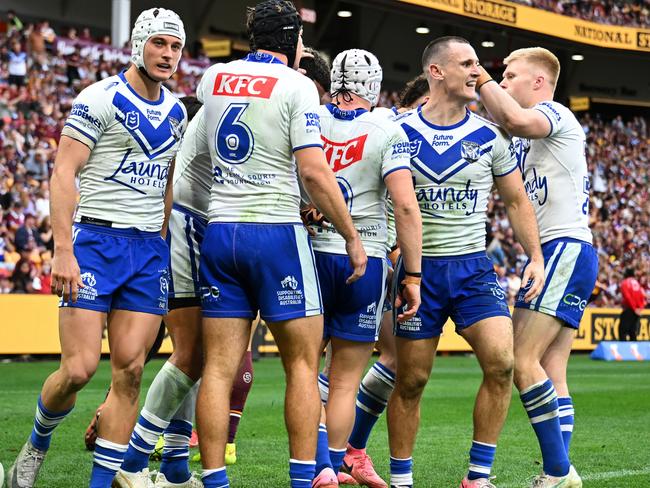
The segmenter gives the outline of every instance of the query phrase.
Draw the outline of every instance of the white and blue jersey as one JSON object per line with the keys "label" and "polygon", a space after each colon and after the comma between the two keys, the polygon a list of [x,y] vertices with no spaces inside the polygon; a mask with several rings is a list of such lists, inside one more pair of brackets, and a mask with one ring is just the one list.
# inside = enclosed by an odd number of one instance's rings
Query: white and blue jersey
{"label": "white and blue jersey", "polygon": [[[467,110],[464,119],[451,126],[438,126],[426,121],[419,107],[396,118],[409,138],[411,150],[411,165],[414,177],[416,196],[421,210],[423,225],[423,254],[421,296],[422,304],[415,317],[408,322],[395,324],[395,335],[415,339],[440,336],[443,326],[450,315],[458,331],[483,319],[495,316],[510,317],[505,296],[499,285],[492,264],[485,252],[486,238],[487,203],[496,178],[518,171],[512,143],[499,127]],[[402,271],[395,270],[398,281]]]}
{"label": "white and blue jersey", "polygon": [[202,106],[190,122],[176,157],[173,186],[173,198],[174,202],[170,216],[167,238],[170,248],[170,298],[200,298],[199,273],[200,252],[207,226],[207,216],[212,178],[212,166],[206,136],[204,110]]}
{"label": "white and blue jersey", "polygon": [[572,112],[566,107],[554,101],[545,101],[533,106],[546,116],[551,126],[550,132],[545,138],[532,140],[522,139],[515,140],[518,163],[522,171],[525,187],[537,217],[545,262],[546,283],[539,296],[528,304],[523,301],[524,289],[519,295],[516,307],[529,309],[555,316],[570,326],[577,328],[597,277],[598,259],[592,244],[592,233],[588,226],[590,183],[585,153],[586,141],[584,131]]}
{"label": "white and blue jersey", "polygon": [[60,304],[105,312],[116,309],[162,314],[167,312],[169,250],[160,233],[164,217],[164,196],[170,164],[176,153],[186,125],[186,111],[180,102],[163,86],[158,101],[149,101],[136,94],[122,73],[87,87],[76,98],[62,133],[88,146],[92,150],[80,173],[80,200],[74,226],[74,251],[85,287],[80,290],[77,302]]}
{"label": "white and blue jersey", "polygon": [[158,101],[149,101],[139,96],[127,82],[123,72],[89,86],[78,94],[61,134],[80,141],[91,149],[90,157],[80,172],[80,198],[76,219],[79,223],[83,218],[111,222],[113,228],[135,228],[146,231],[161,231],[164,215],[164,196],[170,164],[177,151],[187,123],[185,107],[163,86]]}
{"label": "white and blue jersey", "polygon": [[275,321],[321,314],[322,306],[313,254],[307,233],[299,220],[300,195],[293,152],[308,147],[322,148],[318,113],[319,98],[313,82],[267,53],[250,53],[245,59],[211,66],[202,77],[196,96],[204,104],[207,138],[213,169],[207,232],[202,248],[199,268],[203,314],[207,317],[237,317],[254,318],[258,310],[264,320]]}
{"label": "white and blue jersey", "polygon": [[382,115],[361,109],[347,111],[341,110],[331,103],[320,107],[319,114],[326,158],[340,186],[354,224],[360,235],[369,260],[365,275],[353,284],[346,284],[346,280],[352,272],[346,252],[344,239],[332,228],[314,227],[315,235],[312,239],[325,307],[325,337],[333,336],[355,341],[373,342],[377,340],[386,291],[387,266],[385,260],[387,235],[385,178],[393,172],[403,170],[410,172],[409,144],[404,132],[399,126]]}

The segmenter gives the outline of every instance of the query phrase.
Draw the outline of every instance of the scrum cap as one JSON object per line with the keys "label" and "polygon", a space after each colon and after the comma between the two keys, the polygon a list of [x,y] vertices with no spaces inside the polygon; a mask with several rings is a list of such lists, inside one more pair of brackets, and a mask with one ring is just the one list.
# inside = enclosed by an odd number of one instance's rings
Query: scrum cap
{"label": "scrum cap", "polygon": [[143,11],[138,17],[133,28],[131,38],[132,49],[131,60],[137,68],[146,71],[143,54],[146,42],[152,37],[156,35],[169,35],[179,38],[184,47],[186,38],[183,22],[177,14],[171,10],[160,8],[154,8]]}
{"label": "scrum cap", "polygon": [[302,28],[302,21],[292,2],[285,0],[267,0],[257,4],[253,11],[249,15],[248,32],[252,51],[260,49],[281,53],[287,56],[289,68],[294,66],[299,36]]}
{"label": "scrum cap", "polygon": [[333,61],[331,73],[331,84],[332,96],[348,92],[356,95],[370,102],[373,107],[377,104],[380,91],[383,72],[378,60],[376,56],[369,52],[361,49],[351,49],[339,53]]}

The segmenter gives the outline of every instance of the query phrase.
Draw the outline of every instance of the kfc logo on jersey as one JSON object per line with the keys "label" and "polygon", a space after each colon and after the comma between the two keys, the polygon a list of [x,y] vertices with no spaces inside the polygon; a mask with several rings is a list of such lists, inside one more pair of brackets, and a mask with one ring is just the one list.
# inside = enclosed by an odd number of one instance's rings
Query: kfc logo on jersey
{"label": "kfc logo on jersey", "polygon": [[269,98],[278,80],[277,78],[242,74],[222,73],[218,73],[215,82],[212,95],[237,96],[246,97]]}
{"label": "kfc logo on jersey", "polygon": [[329,164],[332,169],[335,173],[361,160],[363,156],[363,152],[365,144],[367,138],[367,134],[358,137],[345,142],[333,142],[322,136],[321,137],[324,143],[324,151]]}

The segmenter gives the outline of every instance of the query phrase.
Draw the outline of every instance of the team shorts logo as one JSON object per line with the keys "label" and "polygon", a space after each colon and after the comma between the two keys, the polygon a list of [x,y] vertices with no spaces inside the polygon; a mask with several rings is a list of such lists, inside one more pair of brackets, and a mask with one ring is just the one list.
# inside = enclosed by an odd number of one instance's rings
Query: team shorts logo
{"label": "team shorts logo", "polygon": [[277,78],[255,75],[224,73],[218,73],[213,88],[213,95],[230,96],[269,98],[278,80]]}
{"label": "team shorts logo", "polygon": [[477,143],[472,141],[462,140],[461,143],[461,157],[470,163],[476,162],[480,156],[480,145]]}
{"label": "team shorts logo", "polygon": [[282,280],[281,283],[282,288],[285,289],[289,288],[292,290],[296,290],[298,287],[298,282],[294,276],[289,275]]}
{"label": "team shorts logo", "polygon": [[367,306],[367,313],[370,314],[376,314],[377,308],[377,304],[378,303],[374,302]]}
{"label": "team shorts logo", "polygon": [[134,130],[138,128],[140,123],[139,112],[135,111],[131,111],[131,112],[126,113],[125,124],[126,127],[131,130]]}
{"label": "team shorts logo", "polygon": [[367,134],[363,135],[345,142],[335,142],[330,140],[323,136],[321,136],[324,143],[324,151],[329,164],[332,169],[335,173],[354,164],[362,160]]}
{"label": "team shorts logo", "polygon": [[207,287],[203,286],[205,287],[201,287],[201,297],[202,301],[217,301],[220,297],[220,291],[218,287],[214,286]]}
{"label": "team shorts logo", "polygon": [[81,279],[84,285],[84,288],[79,288],[78,293],[79,298],[84,300],[93,301],[97,299],[98,293],[95,287],[97,283],[95,276],[92,272],[85,272],[81,274]]}
{"label": "team shorts logo", "polygon": [[566,295],[562,298],[563,303],[571,307],[577,307],[580,311],[584,311],[587,305],[587,301],[578,296],[570,293]]}

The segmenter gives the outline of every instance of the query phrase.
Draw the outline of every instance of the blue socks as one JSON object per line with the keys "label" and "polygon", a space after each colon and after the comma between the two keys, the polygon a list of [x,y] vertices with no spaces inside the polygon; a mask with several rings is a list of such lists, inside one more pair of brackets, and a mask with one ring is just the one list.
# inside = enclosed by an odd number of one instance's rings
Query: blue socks
{"label": "blue socks", "polygon": [[169,422],[163,420],[149,412],[143,408],[135,427],[130,440],[129,445],[122,468],[125,471],[132,473],[138,472],[148,467],[150,455],[153,451],[160,435],[168,427]]}
{"label": "blue socks", "polygon": [[474,480],[480,478],[489,478],[495,455],[496,449],[496,445],[483,443],[473,440],[470,452],[469,471],[467,476],[469,480]]}
{"label": "blue socks", "polygon": [[564,476],[569,472],[570,464],[565,448],[560,425],[557,395],[550,379],[546,380],[526,388],[520,392],[520,397],[539,442],[543,459],[543,469],[545,473],[557,477]]}
{"label": "blue socks", "polygon": [[110,488],[113,480],[123,461],[128,446],[114,443],[101,438],[97,438],[96,443],[93,460],[93,465],[89,488]]}
{"label": "blue socks", "polygon": [[50,445],[52,432],[65,418],[72,410],[73,408],[60,412],[53,412],[46,409],[39,395],[34,421],[34,426],[30,437],[30,441],[34,447],[42,451],[47,451]]}
{"label": "blue socks", "polygon": [[395,458],[391,456],[390,459],[390,487],[409,488],[413,486],[413,479],[412,468],[413,462],[412,457],[401,459]]}
{"label": "blue socks", "polygon": [[289,459],[289,473],[291,480],[291,488],[311,488],[312,482],[316,473],[316,461],[302,461],[293,459]]}
{"label": "blue socks", "polygon": [[366,448],[369,436],[374,426],[386,407],[389,398],[394,388],[395,382],[395,373],[378,361],[367,372],[360,385],[356,403],[355,423],[349,440],[349,444],[356,449],[362,449]]}
{"label": "blue socks", "polygon": [[327,432],[326,425],[320,422],[319,427],[317,442],[316,461],[315,473],[318,474],[324,469],[328,467],[333,468],[328,447],[328,436]]}
{"label": "blue socks", "polygon": [[165,441],[160,468],[160,472],[164,474],[167,480],[172,483],[182,484],[188,481],[191,476],[188,463],[189,457],[189,444],[192,431],[192,423],[181,419],[173,419],[163,433]]}
{"label": "blue socks", "polygon": [[573,432],[574,424],[574,408],[571,397],[558,397],[559,415],[560,425],[566,453],[569,454],[570,444]]}
{"label": "blue socks", "polygon": [[323,405],[327,404],[329,392],[329,380],[327,376],[322,373],[319,373],[318,378],[318,384],[321,401]]}
{"label": "blue socks", "polygon": [[329,455],[334,472],[338,474],[343,462],[343,457],[344,459],[346,453],[346,449],[337,449],[329,448]]}
{"label": "blue socks", "polygon": [[226,472],[226,467],[221,467],[223,468],[208,470],[203,470],[202,475],[202,480],[204,488],[229,488],[229,481]]}

